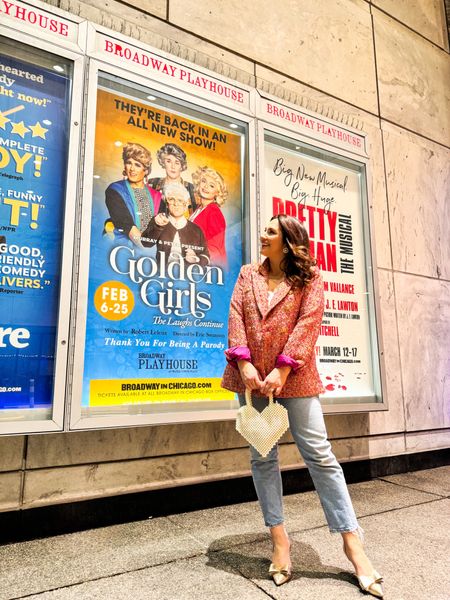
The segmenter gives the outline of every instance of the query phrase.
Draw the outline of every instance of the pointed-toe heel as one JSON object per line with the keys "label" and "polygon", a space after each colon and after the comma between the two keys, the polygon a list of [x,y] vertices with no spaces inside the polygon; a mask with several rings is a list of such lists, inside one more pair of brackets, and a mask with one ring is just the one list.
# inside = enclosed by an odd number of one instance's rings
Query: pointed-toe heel
{"label": "pointed-toe heel", "polygon": [[371,576],[356,576],[358,580],[361,590],[378,598],[383,598],[384,594],[382,586],[383,579],[381,575],[375,570]]}
{"label": "pointed-toe heel", "polygon": [[273,564],[271,564],[269,570],[269,575],[277,586],[280,586],[284,584],[289,582],[292,578],[292,568],[287,565],[283,567],[277,567]]}

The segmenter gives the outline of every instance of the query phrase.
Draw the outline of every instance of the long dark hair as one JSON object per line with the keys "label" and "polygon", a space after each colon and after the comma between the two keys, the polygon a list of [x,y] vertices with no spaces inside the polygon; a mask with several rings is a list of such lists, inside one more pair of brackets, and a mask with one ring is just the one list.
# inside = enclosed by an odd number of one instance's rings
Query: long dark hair
{"label": "long dark hair", "polygon": [[294,287],[302,288],[310,282],[315,276],[314,266],[316,265],[316,259],[311,255],[309,237],[305,228],[298,219],[284,214],[280,214],[271,218],[278,221],[284,244],[288,251],[283,257],[280,265],[281,269],[285,272],[287,281]]}

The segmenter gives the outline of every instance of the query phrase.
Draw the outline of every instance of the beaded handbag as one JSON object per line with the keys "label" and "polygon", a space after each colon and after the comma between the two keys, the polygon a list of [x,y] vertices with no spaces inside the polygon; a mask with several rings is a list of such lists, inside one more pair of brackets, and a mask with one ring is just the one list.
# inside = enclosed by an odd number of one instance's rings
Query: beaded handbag
{"label": "beaded handbag", "polygon": [[262,457],[266,457],[274,446],[289,427],[288,414],[286,408],[273,400],[273,394],[269,394],[269,402],[262,412],[257,411],[252,405],[251,394],[251,390],[246,389],[245,394],[246,404],[239,409],[237,413],[236,424],[236,430],[259,452]]}

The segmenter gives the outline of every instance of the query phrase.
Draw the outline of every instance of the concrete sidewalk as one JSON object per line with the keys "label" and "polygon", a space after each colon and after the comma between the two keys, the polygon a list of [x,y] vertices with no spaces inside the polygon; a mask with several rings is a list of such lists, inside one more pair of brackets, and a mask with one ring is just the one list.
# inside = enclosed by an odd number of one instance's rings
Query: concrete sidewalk
{"label": "concrete sidewalk", "polygon": [[[351,566],[342,553],[340,536],[329,535],[317,496],[314,492],[309,492],[285,497],[287,525],[292,538],[293,580],[278,589],[267,577],[271,547],[256,503],[252,502],[114,526],[27,542],[0,546],[0,600],[23,598],[42,600],[128,599],[175,600],[261,600],[266,599],[324,600],[357,599],[363,597],[352,574]],[[435,469],[391,476],[349,486],[356,511],[366,535],[366,548],[376,567],[385,577],[386,598],[393,600],[450,600],[450,466]]]}

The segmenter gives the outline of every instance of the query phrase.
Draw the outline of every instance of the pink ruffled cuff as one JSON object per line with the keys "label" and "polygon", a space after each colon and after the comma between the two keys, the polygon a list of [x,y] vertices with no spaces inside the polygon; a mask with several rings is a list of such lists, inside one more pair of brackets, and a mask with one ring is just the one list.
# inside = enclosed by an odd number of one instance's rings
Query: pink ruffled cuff
{"label": "pink ruffled cuff", "polygon": [[240,360],[246,360],[251,362],[251,354],[249,348],[246,346],[234,346],[225,350],[226,359],[229,364],[237,369],[237,362]]}
{"label": "pink ruffled cuff", "polygon": [[278,355],[278,356],[276,360],[275,367],[279,368],[284,367],[291,367],[293,371],[296,371],[303,366],[301,361],[298,361],[289,356],[282,354]]}

